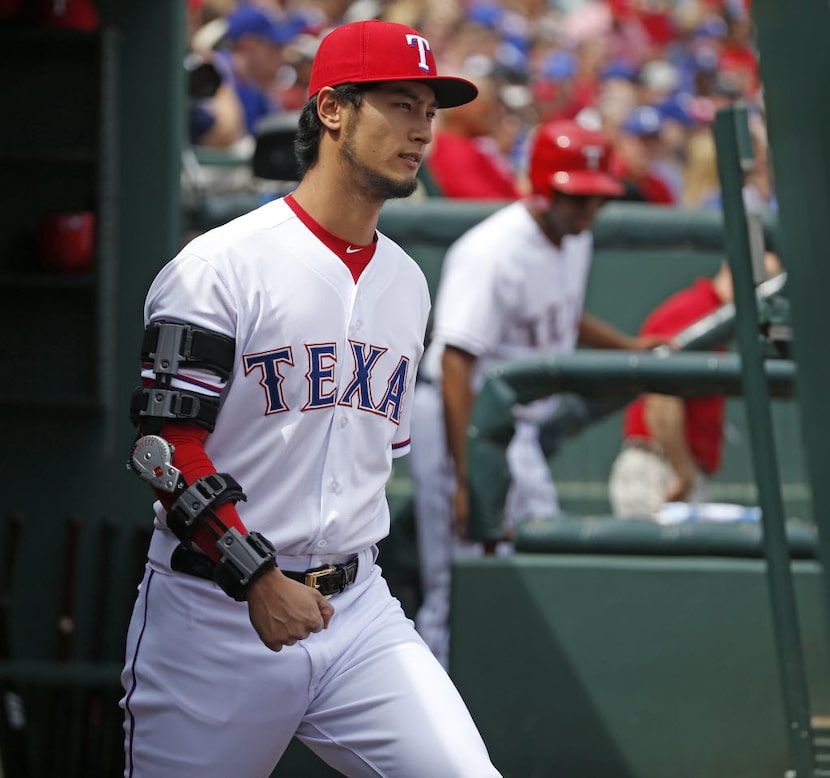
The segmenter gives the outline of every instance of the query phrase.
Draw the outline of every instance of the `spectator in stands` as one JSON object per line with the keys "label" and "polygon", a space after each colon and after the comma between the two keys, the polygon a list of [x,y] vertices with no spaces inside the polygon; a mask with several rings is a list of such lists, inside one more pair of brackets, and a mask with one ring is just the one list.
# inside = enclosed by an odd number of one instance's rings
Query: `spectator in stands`
{"label": "spectator in stands", "polygon": [[425,164],[428,172],[443,196],[454,198],[490,200],[513,200],[521,196],[508,158],[502,152],[496,140],[500,123],[507,120],[508,114],[500,99],[494,79],[488,76],[468,76],[479,88],[479,96],[473,103],[441,111]]}
{"label": "spectator in stands", "polygon": [[692,209],[720,207],[720,182],[718,173],[715,142],[711,129],[696,134],[690,138],[686,147],[686,155],[684,173],[684,190],[681,203],[684,207]]}
{"label": "spectator in stands", "polygon": [[737,82],[740,92],[751,100],[756,101],[759,95],[760,85],[759,65],[752,38],[752,23],[747,9],[742,7],[740,3],[734,2],[729,4],[725,14],[727,32],[720,50],[718,68],[720,72],[732,74]]}
{"label": "spectator in stands", "polygon": [[[450,572],[457,537],[465,538],[468,519],[466,433],[474,401],[488,370],[501,360],[541,354],[570,352],[578,343],[597,348],[644,348],[657,344],[658,339],[629,337],[582,310],[593,247],[592,224],[606,200],[622,193],[622,186],[607,172],[609,145],[602,133],[587,130],[571,120],[544,124],[533,141],[530,157],[530,177],[534,197],[510,203],[471,229],[451,246],[445,259],[435,307],[432,340],[423,359],[413,405],[411,469],[415,484],[416,519],[423,599],[415,624],[440,661],[448,665]],[[546,398],[516,410],[516,432],[507,450],[512,482],[505,509],[507,526],[525,517],[557,515],[558,506],[555,487],[539,439],[539,425],[556,408],[557,398]]]}
{"label": "spectator in stands", "polygon": [[[686,398],[662,394],[649,393],[641,396],[627,407],[624,414],[622,448],[613,464],[609,481],[609,498],[613,514],[620,518],[652,518],[665,504],[675,502],[704,503],[709,501],[708,480],[721,466],[725,402],[723,394]],[[731,270],[724,260],[713,277],[697,279],[692,285],[672,295],[649,315],[640,329],[640,336],[659,335],[671,338],[687,327],[734,300]],[[782,272],[777,254],[766,252],[765,268],[768,278]]]}
{"label": "spectator in stands", "polygon": [[[225,28],[224,19],[215,16],[202,0],[186,0],[186,18],[188,54],[184,62],[188,78],[188,107],[189,139],[192,145],[219,148],[230,148],[246,137],[244,110],[226,68],[213,54],[212,50],[216,35],[221,35]],[[211,29],[220,31],[211,38]]]}
{"label": "spectator in stands", "polygon": [[281,81],[280,86],[279,103],[285,111],[297,111],[301,110],[307,99],[311,67],[319,42],[318,38],[309,34],[301,34],[285,48],[285,69],[289,74],[289,78]]}
{"label": "spectator in stands", "polygon": [[[317,0],[302,3],[291,0],[186,0],[192,16],[211,21],[200,30],[198,38],[211,39],[216,30],[227,29],[225,60],[229,70],[234,55],[249,47],[242,34],[265,30],[254,47],[261,56],[264,41],[271,41],[271,65],[262,90],[250,76],[242,75],[248,92],[265,94],[246,98],[248,113],[246,133],[263,113],[291,109],[302,101],[308,58],[322,34],[345,21],[371,16],[410,23],[427,30],[438,59],[456,71],[469,71],[487,61],[503,72],[511,72],[510,87],[519,85],[530,93],[529,109],[511,113],[497,129],[478,136],[477,144],[501,149],[508,156],[520,190],[525,187],[528,154],[526,141],[540,121],[575,117],[581,122],[592,121],[616,142],[617,129],[625,118],[611,117],[608,106],[615,101],[614,113],[623,105],[624,92],[616,86],[639,91],[637,103],[663,111],[665,93],[674,89],[692,104],[711,121],[718,106],[740,99],[758,103],[757,59],[752,44],[748,2],[643,3],[630,0],[554,3],[531,0],[510,3],[494,0],[459,2],[396,0]],[[684,156],[687,136],[675,125],[671,137],[668,167],[651,173],[637,185],[627,166],[637,168],[644,136],[622,138],[620,155],[634,158],[614,171],[624,173],[630,199],[672,204],[681,202],[676,161]],[[282,48],[280,44],[303,32],[303,40]],[[260,13],[270,22],[251,22]],[[664,141],[667,123],[663,115]]]}
{"label": "spectator in stands", "polygon": [[644,202],[661,205],[674,205],[677,199],[665,177],[658,172],[656,162],[660,156],[661,138],[660,133],[662,120],[658,108],[648,105],[638,105],[619,129],[615,142],[612,169],[625,187],[624,199]]}
{"label": "spectator in stands", "polygon": [[247,133],[243,106],[228,74],[221,69],[213,58],[193,52],[184,60],[188,76],[189,118],[189,134],[191,145],[218,148],[230,148],[246,137]]}
{"label": "spectator in stands", "polygon": [[753,166],[746,177],[744,191],[745,203],[748,208],[761,212],[766,211],[777,212],[778,204],[774,184],[773,171],[770,163],[768,137],[766,124],[761,114],[756,112],[749,115],[749,129],[753,147],[754,157]]}
{"label": "spectator in stands", "polygon": [[227,17],[227,29],[217,54],[227,65],[227,70],[244,109],[247,134],[254,135],[257,120],[283,110],[276,98],[278,88],[277,75],[283,63],[283,48],[301,32],[295,19],[279,16],[265,8],[254,5],[242,4]]}

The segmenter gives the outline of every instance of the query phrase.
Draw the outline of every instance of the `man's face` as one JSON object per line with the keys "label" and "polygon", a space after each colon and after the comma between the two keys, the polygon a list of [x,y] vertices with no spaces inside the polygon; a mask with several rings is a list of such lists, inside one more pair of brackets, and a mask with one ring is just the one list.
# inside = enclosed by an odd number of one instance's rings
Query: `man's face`
{"label": "man's face", "polygon": [[570,195],[556,191],[551,207],[541,213],[541,217],[548,233],[558,241],[567,235],[575,235],[592,228],[594,221],[599,210],[607,199],[597,195]]}
{"label": "man's face", "polygon": [[284,64],[283,47],[264,38],[256,36],[246,36],[244,50],[246,55],[250,78],[262,86],[270,85],[276,78],[280,68]]}
{"label": "man's face", "polygon": [[432,138],[432,123],[437,107],[433,90],[418,82],[403,81],[379,84],[365,93],[362,105],[357,110],[349,105],[339,152],[341,159],[370,200],[379,200],[406,197],[413,193],[417,185],[416,175],[422,162],[425,148]]}

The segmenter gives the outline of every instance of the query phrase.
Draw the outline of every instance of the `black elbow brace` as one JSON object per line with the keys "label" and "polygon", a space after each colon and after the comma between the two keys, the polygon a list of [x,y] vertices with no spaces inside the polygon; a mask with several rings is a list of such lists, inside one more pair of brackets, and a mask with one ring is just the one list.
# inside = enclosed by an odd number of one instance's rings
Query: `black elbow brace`
{"label": "black elbow brace", "polygon": [[233,339],[221,333],[204,329],[188,323],[178,323],[159,320],[151,323],[146,327],[142,344],[142,361],[152,361],[155,375],[174,375],[182,365],[210,370],[226,381],[229,377],[233,367],[235,352],[235,343]]}
{"label": "black elbow brace", "polygon": [[205,514],[211,515],[218,529],[224,532],[228,529],[213,513],[214,509],[225,502],[232,501],[247,500],[238,483],[228,473],[216,473],[204,476],[185,489],[167,511],[167,525],[181,541],[188,543],[198,521],[205,523]]}
{"label": "black elbow brace", "polygon": [[276,567],[275,548],[260,532],[249,532],[243,536],[235,528],[231,528],[216,542],[222,557],[213,567],[213,579],[229,596],[238,601],[245,601],[249,587],[268,570]]}
{"label": "black elbow brace", "polygon": [[235,528],[228,528],[215,512],[215,508],[229,501],[247,500],[239,484],[227,473],[210,474],[198,479],[190,487],[172,461],[173,447],[157,435],[148,435],[137,439],[127,468],[159,490],[179,494],[167,512],[167,525],[185,547],[189,547],[191,537],[198,523],[214,535],[221,559],[214,563],[205,554],[203,564],[210,577],[231,597],[239,601],[245,600],[249,587],[262,575],[277,564],[274,547],[264,536],[257,532],[242,534]]}
{"label": "black elbow brace", "polygon": [[[238,601],[244,601],[250,586],[268,570],[276,566],[275,550],[272,544],[259,532],[249,532],[243,536],[235,527],[228,528],[214,513],[214,508],[230,500],[236,501],[246,499],[237,482],[226,473],[203,476],[184,491],[168,511],[166,524],[187,545],[197,523],[207,526],[215,535],[222,531],[215,543],[221,555],[219,560],[212,564],[211,573],[213,579],[229,596]],[[205,518],[206,513],[210,516],[213,526],[209,525]]]}
{"label": "black elbow brace", "polygon": [[204,329],[191,324],[162,321],[154,321],[146,327],[142,343],[141,358],[143,363],[151,363],[156,377],[154,387],[138,387],[132,395],[130,407],[130,420],[145,433],[159,433],[165,419],[190,421],[212,432],[215,426],[219,408],[219,400],[189,390],[171,388],[171,382],[180,369],[184,367],[209,370],[224,380],[228,379],[232,371],[235,357],[235,343],[233,339],[221,333]]}
{"label": "black elbow brace", "polygon": [[214,430],[219,410],[219,400],[185,390],[168,389],[160,387],[139,387],[133,392],[130,408],[130,417],[132,422],[148,434],[161,431],[161,427],[165,419],[191,422],[206,429],[210,432]]}
{"label": "black elbow brace", "polygon": [[[209,528],[217,538],[216,545],[220,552],[220,559],[211,566],[212,579],[230,596],[237,601],[244,601],[250,586],[268,570],[276,566],[275,550],[272,544],[259,532],[249,532],[243,536],[235,527],[228,528],[214,512],[215,508],[226,502],[246,499],[238,483],[227,473],[218,473],[205,476],[197,480],[180,495],[167,512],[167,526],[187,545],[197,523]],[[212,525],[206,521],[206,515],[210,516]]]}
{"label": "black elbow brace", "polygon": [[[215,508],[231,500],[235,502],[246,499],[239,484],[226,473],[215,473],[202,477],[182,492],[167,512],[167,525],[182,542],[189,543],[197,522],[217,535],[216,545],[221,556],[213,565],[211,573],[213,579],[227,595],[240,602],[244,600],[252,583],[277,564],[274,548],[266,538],[258,532],[249,532],[244,535],[234,527],[227,527],[214,512]],[[206,515],[210,516],[212,525],[206,521]]]}

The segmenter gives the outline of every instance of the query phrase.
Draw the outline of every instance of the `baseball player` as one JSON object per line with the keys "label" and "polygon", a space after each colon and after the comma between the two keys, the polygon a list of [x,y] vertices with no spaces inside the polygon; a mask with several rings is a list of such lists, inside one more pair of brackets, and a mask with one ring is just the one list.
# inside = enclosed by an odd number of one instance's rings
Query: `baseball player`
{"label": "baseball player", "polygon": [[[608,143],[605,137],[572,121],[556,120],[540,127],[531,146],[529,169],[533,197],[507,205],[467,232],[447,252],[437,295],[432,340],[423,361],[414,403],[411,469],[416,489],[415,508],[423,599],[415,625],[445,667],[449,665],[449,616],[451,560],[459,549],[453,534],[464,537],[467,519],[466,433],[474,400],[488,370],[501,361],[546,353],[568,353],[579,343],[596,348],[644,348],[653,342],[629,337],[582,310],[593,248],[592,223],[606,199],[622,194],[623,188],[608,172]],[[515,434],[506,451],[512,479],[505,512],[506,527],[523,517],[557,515],[557,497],[549,466],[539,444],[538,425],[557,407],[553,396],[516,409]]]}
{"label": "baseball player", "polygon": [[376,563],[376,545],[390,529],[385,489],[393,457],[408,453],[412,392],[429,310],[427,283],[414,261],[375,228],[383,201],[412,194],[437,108],[473,100],[476,87],[462,79],[438,76],[429,41],[412,28],[372,20],[339,26],[322,40],[311,74],[310,99],[303,110],[295,147],[303,176],[294,192],[197,238],[159,272],[146,297],[141,383],[130,408],[140,432],[131,455],[131,467],[152,486],[158,498],[148,562],[130,625],[123,673],[126,759],[125,776],[140,778],[268,777],[294,735],[332,766],[347,776],[498,776],[477,730],[455,687],[391,595]]}
{"label": "baseball player", "polygon": [[[723,451],[726,399],[723,394],[688,397],[677,397],[666,394],[648,393],[638,397],[625,410],[623,421],[623,440],[621,450],[614,461],[609,478],[608,491],[612,512],[618,518],[654,518],[669,503],[680,502],[698,504],[710,502],[709,479],[720,469]],[[706,316],[734,302],[734,290],[731,270],[727,260],[722,260],[717,272],[710,278],[697,278],[694,283],[672,294],[648,315],[640,329],[641,334],[661,334],[671,338]],[[778,255],[767,250],[764,256],[764,273],[770,278],[779,274],[782,268]]]}

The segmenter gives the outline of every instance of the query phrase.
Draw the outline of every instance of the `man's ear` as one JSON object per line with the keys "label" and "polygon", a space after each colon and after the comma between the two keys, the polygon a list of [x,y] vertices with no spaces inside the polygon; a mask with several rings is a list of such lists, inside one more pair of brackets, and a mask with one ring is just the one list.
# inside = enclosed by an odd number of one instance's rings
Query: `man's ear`
{"label": "man's ear", "polygon": [[317,111],[319,119],[327,129],[335,131],[339,130],[342,125],[343,117],[342,106],[336,97],[334,90],[330,87],[323,87],[317,95]]}

